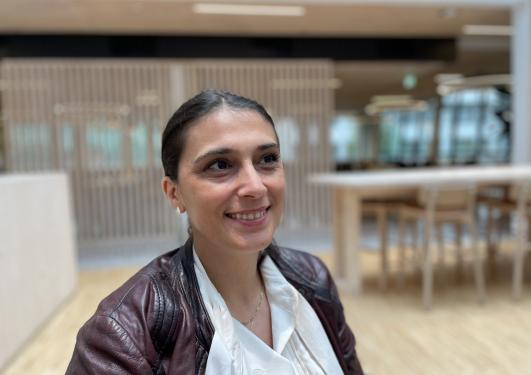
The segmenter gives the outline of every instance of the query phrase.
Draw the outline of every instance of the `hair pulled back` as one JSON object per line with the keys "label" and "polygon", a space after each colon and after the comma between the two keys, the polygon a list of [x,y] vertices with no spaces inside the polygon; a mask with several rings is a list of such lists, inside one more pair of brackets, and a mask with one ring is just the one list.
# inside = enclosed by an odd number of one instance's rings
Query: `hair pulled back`
{"label": "hair pulled back", "polygon": [[199,93],[181,105],[169,120],[162,135],[162,140],[161,157],[165,175],[175,181],[177,180],[178,172],[178,165],[186,143],[187,130],[195,123],[206,115],[210,114],[219,109],[226,107],[238,110],[253,111],[257,113],[272,126],[278,142],[278,139],[272,118],[261,104],[251,99],[225,91],[211,89],[203,91]]}

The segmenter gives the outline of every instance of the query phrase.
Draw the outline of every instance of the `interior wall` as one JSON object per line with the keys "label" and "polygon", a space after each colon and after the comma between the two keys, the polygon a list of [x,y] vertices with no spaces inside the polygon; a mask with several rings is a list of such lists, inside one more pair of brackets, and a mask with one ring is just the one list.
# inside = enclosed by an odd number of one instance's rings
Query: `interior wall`
{"label": "interior wall", "polygon": [[70,191],[67,176],[63,174],[48,174],[44,175],[8,175],[0,176],[0,273],[2,277],[0,284],[0,344],[0,370],[9,359],[53,313],[75,289],[77,278],[76,247],[75,243]]}

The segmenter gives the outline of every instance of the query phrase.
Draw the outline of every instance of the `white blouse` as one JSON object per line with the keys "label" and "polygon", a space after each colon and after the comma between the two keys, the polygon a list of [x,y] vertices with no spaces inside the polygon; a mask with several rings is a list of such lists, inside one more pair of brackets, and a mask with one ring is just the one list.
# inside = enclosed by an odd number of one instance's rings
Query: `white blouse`
{"label": "white blouse", "polygon": [[194,249],[195,270],[202,298],[215,330],[206,366],[206,375],[250,375],[267,374],[276,375],[280,374],[293,375],[309,374],[314,375],[324,375],[343,374],[334,352],[320,321],[312,308],[302,295],[285,279],[269,256],[264,257],[260,267],[271,311],[273,347],[272,349],[246,327],[231,315],[224,300],[211,282]]}

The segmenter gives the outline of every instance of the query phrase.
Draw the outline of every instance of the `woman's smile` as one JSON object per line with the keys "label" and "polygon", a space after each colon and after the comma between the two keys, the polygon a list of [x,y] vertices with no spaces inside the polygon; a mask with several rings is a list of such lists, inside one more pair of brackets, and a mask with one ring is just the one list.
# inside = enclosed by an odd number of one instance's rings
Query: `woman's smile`
{"label": "woman's smile", "polygon": [[229,213],[225,214],[228,218],[236,221],[241,224],[252,227],[262,225],[266,220],[268,211],[271,206],[267,206],[269,207],[265,207],[253,210],[248,210],[239,212]]}

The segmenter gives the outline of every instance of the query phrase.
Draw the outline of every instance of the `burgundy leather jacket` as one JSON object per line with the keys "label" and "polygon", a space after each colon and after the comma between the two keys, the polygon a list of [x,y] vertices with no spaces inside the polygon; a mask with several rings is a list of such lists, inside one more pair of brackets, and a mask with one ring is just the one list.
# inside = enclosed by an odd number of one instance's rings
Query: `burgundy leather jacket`
{"label": "burgundy leather jacket", "polygon": [[[214,331],[201,297],[193,265],[192,243],[190,239],[184,246],[157,258],[133,276],[122,286],[101,302],[92,318],[80,329],[72,358],[66,373],[74,375],[95,374],[115,375],[130,374],[204,374]],[[335,285],[327,269],[319,259],[307,253],[271,245],[266,251],[284,276],[307,300],[315,311],[325,330],[344,373],[357,375],[363,373],[355,351],[355,338],[346,323]]]}

